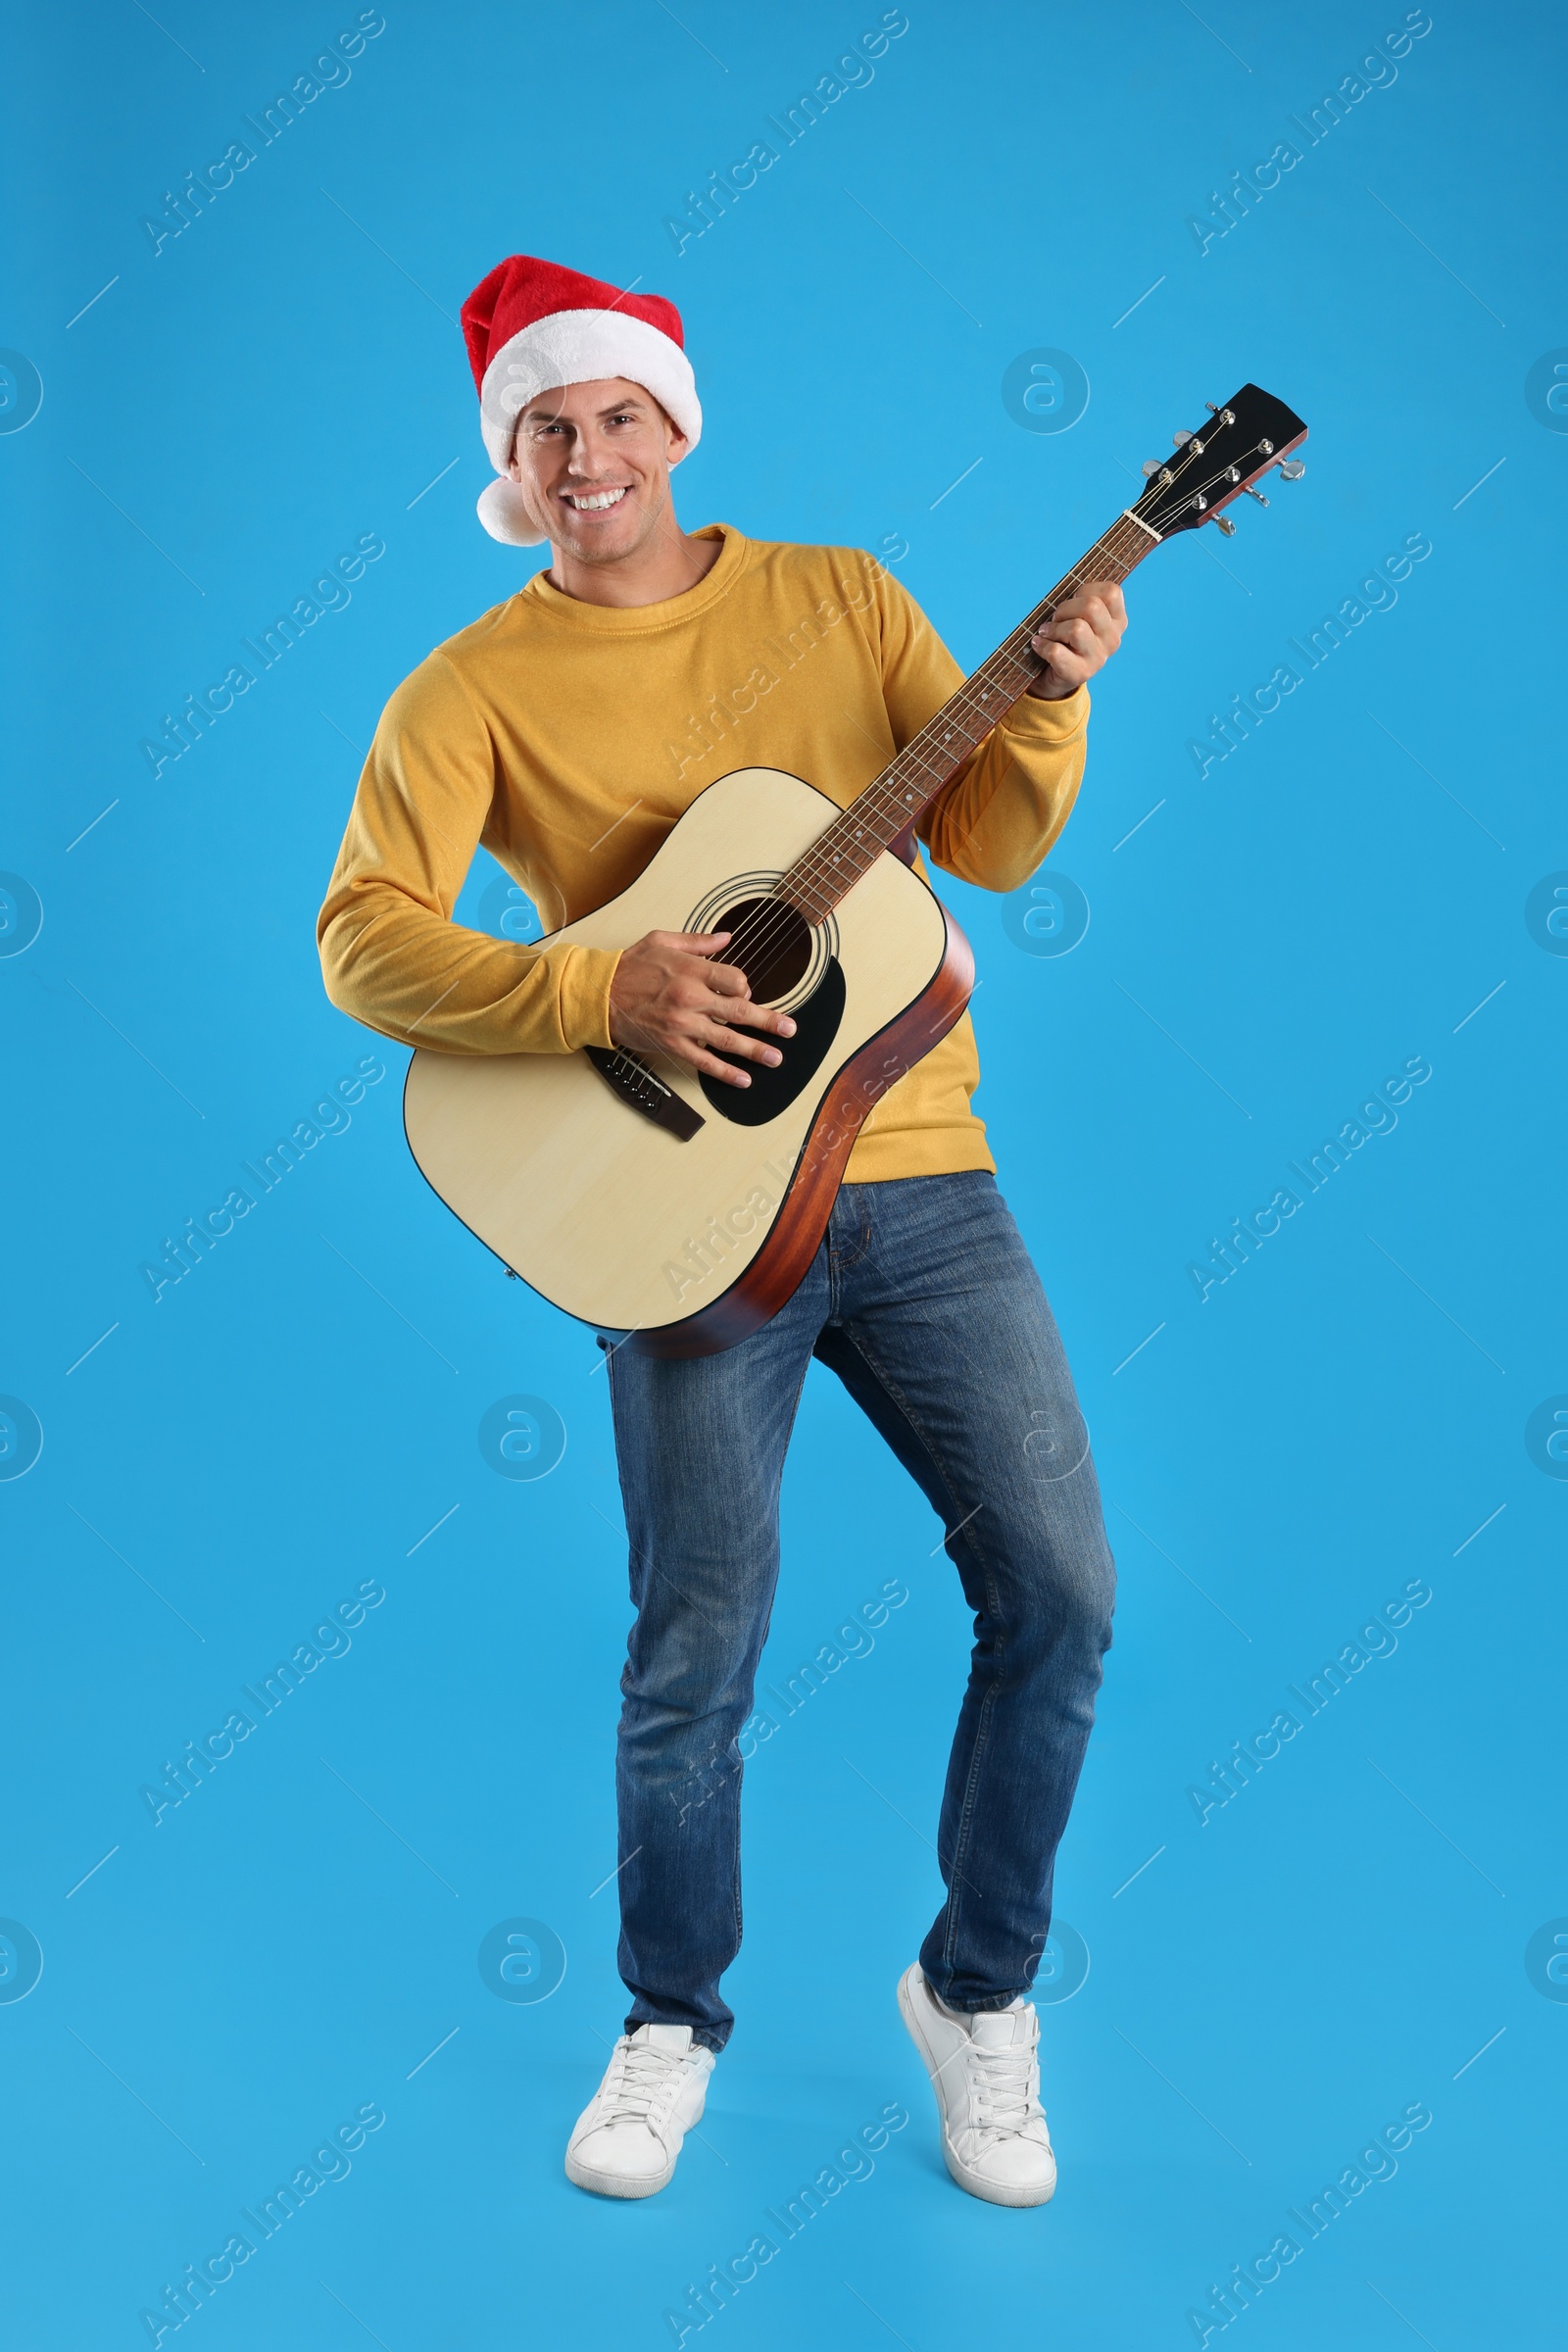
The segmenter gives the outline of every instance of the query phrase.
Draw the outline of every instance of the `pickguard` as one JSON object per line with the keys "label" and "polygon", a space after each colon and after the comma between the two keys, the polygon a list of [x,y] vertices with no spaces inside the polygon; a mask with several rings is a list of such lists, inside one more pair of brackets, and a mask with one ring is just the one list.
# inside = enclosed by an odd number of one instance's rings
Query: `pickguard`
{"label": "pickguard", "polygon": [[795,1037],[770,1039],[783,1057],[777,1066],[767,1067],[715,1050],[716,1056],[750,1072],[751,1086],[741,1090],[705,1074],[700,1080],[702,1090],[716,1113],[733,1123],[747,1128],[764,1125],[787,1109],[811,1081],[831,1048],[842,1021],[846,1000],[846,978],[836,957],[830,957],[817,986],[810,997],[791,1009],[796,1028]]}

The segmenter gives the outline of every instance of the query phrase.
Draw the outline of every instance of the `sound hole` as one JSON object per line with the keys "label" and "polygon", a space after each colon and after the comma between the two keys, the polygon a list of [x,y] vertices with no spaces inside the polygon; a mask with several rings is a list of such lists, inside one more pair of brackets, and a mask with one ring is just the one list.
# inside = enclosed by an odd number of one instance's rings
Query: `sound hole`
{"label": "sound hole", "polygon": [[781,900],[765,896],[741,900],[711,922],[710,929],[731,932],[731,945],[719,952],[721,960],[744,971],[754,1000],[760,1004],[775,1003],[796,987],[808,968],[813,949],[812,932],[802,914]]}

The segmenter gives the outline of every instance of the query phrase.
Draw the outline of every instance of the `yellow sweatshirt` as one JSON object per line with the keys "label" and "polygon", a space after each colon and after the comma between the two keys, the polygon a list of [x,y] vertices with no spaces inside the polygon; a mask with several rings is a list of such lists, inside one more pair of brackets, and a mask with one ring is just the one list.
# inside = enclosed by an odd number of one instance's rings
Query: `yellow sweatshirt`
{"label": "yellow sweatshirt", "polygon": [[[335,1004],[389,1038],[449,1053],[556,1052],[610,1045],[609,993],[617,954],[586,947],[508,943],[455,925],[450,917],[480,842],[533,900],[548,933],[604,904],[636,877],[700,790],[739,766],[771,766],[796,774],[847,807],[949,698],[963,674],[908,594],[870,557],[855,550],[753,542],[721,523],[697,535],[722,539],[722,551],[702,582],[675,599],[637,608],[601,607],[565,596],[543,573],[433,652],[393,693],[376,729],[317,931],[327,992]],[[1082,777],[1089,695],[1053,702],[1025,698],[1004,717],[924,815],[917,831],[936,864],[971,883],[1005,892],[1027,880],[1063,828]],[[850,1182],[995,1168],[970,1102],[980,1075],[968,1015],[874,1107],[851,1154]]]}

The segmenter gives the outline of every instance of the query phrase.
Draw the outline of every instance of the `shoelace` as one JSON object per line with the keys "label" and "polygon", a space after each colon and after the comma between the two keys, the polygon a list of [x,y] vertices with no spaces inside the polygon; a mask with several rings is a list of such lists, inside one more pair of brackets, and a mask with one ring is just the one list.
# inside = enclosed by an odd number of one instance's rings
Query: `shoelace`
{"label": "shoelace", "polygon": [[650,2121],[675,2091],[690,2054],[672,2054],[623,2037],[616,2045],[615,2062],[602,2095],[605,2101],[604,2122]]}
{"label": "shoelace", "polygon": [[970,2070],[970,2090],[976,2106],[976,2128],[1008,2135],[1022,2132],[1039,2113],[1033,2094],[1033,2047],[1026,2045],[997,2049],[983,2048],[971,2044],[966,2054]]}

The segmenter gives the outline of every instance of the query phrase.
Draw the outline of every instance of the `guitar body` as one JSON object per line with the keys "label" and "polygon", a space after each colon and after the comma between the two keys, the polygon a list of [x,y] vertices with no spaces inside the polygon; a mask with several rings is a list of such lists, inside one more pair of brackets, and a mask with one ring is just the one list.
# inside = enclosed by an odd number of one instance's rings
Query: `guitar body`
{"label": "guitar body", "polygon": [[[630,1333],[637,1351],[680,1358],[721,1351],[769,1320],[796,1290],[815,1254],[857,1132],[877,1102],[959,1019],[974,983],[969,947],[924,882],[896,857],[880,856],[819,925],[797,924],[799,952],[753,975],[754,995],[788,1011],[798,1024],[776,1071],[750,1064],[752,1087],[733,1089],[661,1055],[656,1077],[702,1122],[684,1140],[616,1092],[586,1053],[459,1056],[419,1048],[406,1077],[405,1129],[416,1161],[442,1200],[516,1274],[563,1310],[605,1331]],[[763,898],[841,811],[809,784],[773,769],[736,771],[700,794],[638,878],[617,898],[543,942],[624,949],[654,930],[725,930],[728,910]]]}

